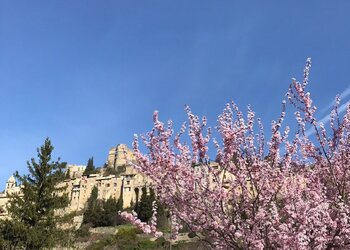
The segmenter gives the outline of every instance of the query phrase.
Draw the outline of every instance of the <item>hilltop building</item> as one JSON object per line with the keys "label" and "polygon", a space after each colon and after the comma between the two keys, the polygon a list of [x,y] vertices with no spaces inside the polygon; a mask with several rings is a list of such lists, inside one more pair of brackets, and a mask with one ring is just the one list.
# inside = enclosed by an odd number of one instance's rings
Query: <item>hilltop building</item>
{"label": "hilltop building", "polygon": [[[90,196],[94,186],[98,187],[98,199],[107,199],[111,197],[117,199],[123,196],[123,204],[124,208],[136,203],[136,201],[140,199],[142,187],[146,186],[148,190],[151,182],[148,178],[136,171],[132,164],[135,159],[133,152],[124,144],[120,144],[110,149],[108,155],[105,167],[100,169],[99,173],[86,176],[82,176],[86,166],[80,165],[67,165],[67,171],[69,175],[66,180],[59,184],[61,186],[66,186],[66,190],[64,192],[69,194],[70,204],[65,210],[66,212],[81,211],[85,208],[87,201]],[[8,203],[10,194],[16,193],[20,193],[20,187],[16,185],[15,177],[11,176],[6,184],[6,188],[4,192],[0,194],[0,217],[7,217],[7,212],[6,207]]]}
{"label": "hilltop building", "polygon": [[7,211],[6,207],[9,201],[9,196],[13,194],[20,194],[20,188],[21,187],[17,186],[14,176],[12,175],[8,180],[6,183],[5,191],[2,193],[0,193],[0,217],[5,216],[7,216]]}

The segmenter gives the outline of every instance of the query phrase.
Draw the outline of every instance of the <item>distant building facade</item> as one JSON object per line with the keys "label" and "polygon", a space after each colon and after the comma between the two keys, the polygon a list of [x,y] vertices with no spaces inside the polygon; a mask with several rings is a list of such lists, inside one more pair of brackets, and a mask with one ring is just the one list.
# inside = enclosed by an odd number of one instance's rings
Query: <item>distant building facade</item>
{"label": "distant building facade", "polygon": [[18,186],[17,185],[16,181],[13,175],[7,180],[5,189],[3,193],[0,193],[0,218],[3,217],[5,217],[5,219],[8,215],[7,209],[7,205],[9,201],[9,196],[13,194],[20,194],[21,192],[21,188]]}
{"label": "distant building facade", "polygon": [[[124,208],[130,207],[130,205],[135,204],[138,199],[139,201],[141,194],[141,189],[146,186],[148,190],[151,184],[149,178],[136,171],[132,164],[135,159],[133,152],[124,144],[120,144],[109,150],[108,157],[104,168],[102,168],[98,174],[92,174],[88,176],[82,176],[86,166],[82,165],[67,165],[67,171],[69,175],[63,182],[58,185],[61,187],[66,187],[64,193],[67,193],[70,201],[69,205],[65,210],[65,212],[82,211],[86,206],[87,201],[91,194],[92,190],[95,186],[98,188],[98,198],[105,200],[109,198],[113,198],[118,199],[123,196],[123,204]],[[0,217],[7,217],[7,210],[6,208],[9,201],[9,195],[15,193],[20,193],[21,188],[16,185],[15,177],[11,176],[7,182],[5,191],[0,194]],[[114,173],[106,175],[110,172]]]}

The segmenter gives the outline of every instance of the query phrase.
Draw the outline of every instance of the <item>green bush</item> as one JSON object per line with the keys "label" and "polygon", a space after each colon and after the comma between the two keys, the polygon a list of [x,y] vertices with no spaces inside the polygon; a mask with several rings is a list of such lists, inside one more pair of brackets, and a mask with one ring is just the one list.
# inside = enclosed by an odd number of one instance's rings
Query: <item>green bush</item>
{"label": "green bush", "polygon": [[100,241],[95,242],[87,247],[86,249],[89,250],[100,250],[107,246],[112,246],[116,244],[116,240],[115,237],[108,237],[108,238],[100,240]]}
{"label": "green bush", "polygon": [[154,249],[158,247],[157,243],[153,241],[151,241],[148,239],[144,240],[142,240],[138,242],[138,249]]}
{"label": "green bush", "polygon": [[118,249],[125,250],[130,250],[137,249],[137,237],[136,228],[132,227],[121,227],[123,228],[119,228],[117,233],[115,237],[117,242]]}
{"label": "green bush", "polygon": [[[117,234],[101,240],[95,242],[86,248],[88,250],[96,250],[103,249],[106,247],[110,247],[108,249],[131,250],[149,250],[153,249],[156,250],[161,249],[165,249],[169,248],[169,242],[164,239],[166,238],[161,237],[154,241],[152,241],[144,234],[140,235],[140,230],[131,225],[125,225],[121,226],[118,226],[118,230]],[[181,246],[185,244],[180,244]]]}

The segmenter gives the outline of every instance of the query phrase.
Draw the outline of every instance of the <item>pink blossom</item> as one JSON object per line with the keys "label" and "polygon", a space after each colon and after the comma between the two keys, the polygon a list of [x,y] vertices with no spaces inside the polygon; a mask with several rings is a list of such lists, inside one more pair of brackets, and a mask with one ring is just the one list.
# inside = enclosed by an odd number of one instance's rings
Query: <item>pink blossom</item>
{"label": "pink blossom", "polygon": [[[324,125],[320,125],[314,115],[317,110],[312,101],[311,95],[307,90],[312,59],[308,59],[304,71],[304,77],[302,83],[293,78],[287,93],[288,102],[296,109],[295,114],[296,126],[284,126],[287,102],[283,101],[281,114],[279,118],[271,123],[271,138],[266,138],[261,121],[255,118],[256,115],[249,106],[246,118],[235,103],[227,104],[223,112],[218,118],[217,131],[221,138],[211,140],[212,131],[206,128],[207,118],[199,119],[187,106],[188,127],[184,124],[178,134],[174,135],[171,122],[166,126],[159,121],[158,112],[154,112],[154,128],[146,135],[141,137],[147,148],[148,152],[144,154],[139,149],[138,136],[133,143],[137,163],[136,168],[151,179],[157,193],[158,199],[168,208],[171,215],[172,237],[176,238],[181,225],[185,225],[200,238],[216,249],[350,249],[350,105],[342,118],[338,113],[339,97],[331,115],[330,132]],[[156,218],[152,219],[150,225],[140,222],[132,214],[122,213],[123,217],[149,233],[160,235],[156,230]],[[214,163],[209,161],[208,148],[212,140],[217,152]],[[308,139],[305,130],[310,127],[315,130],[316,140]],[[181,141],[181,137],[187,130],[190,140],[190,146]],[[290,132],[293,127],[298,128],[294,134]]]}

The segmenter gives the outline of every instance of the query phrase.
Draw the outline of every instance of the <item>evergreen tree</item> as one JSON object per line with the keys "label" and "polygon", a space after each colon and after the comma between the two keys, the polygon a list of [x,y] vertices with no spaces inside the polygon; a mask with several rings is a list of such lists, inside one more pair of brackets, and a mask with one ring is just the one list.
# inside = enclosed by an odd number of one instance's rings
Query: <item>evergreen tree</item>
{"label": "evergreen tree", "polygon": [[70,169],[67,169],[65,176],[65,179],[70,179]]}
{"label": "evergreen tree", "polygon": [[84,213],[83,220],[83,224],[93,227],[106,226],[113,226],[121,224],[123,221],[119,215],[118,211],[122,210],[122,206],[123,201],[122,199],[117,201],[115,198],[110,198],[105,201],[98,199],[98,190],[96,186],[95,186],[92,191],[91,195],[87,202],[87,207]]}
{"label": "evergreen tree", "polygon": [[118,217],[120,217],[118,214],[118,203],[116,199],[114,198],[110,198],[103,202],[103,216],[101,226],[115,226],[119,224],[120,224],[121,219]]}
{"label": "evergreen tree", "polygon": [[95,174],[96,172],[96,171],[93,161],[93,157],[91,158],[89,158],[86,169],[84,170],[83,175],[87,176],[91,174]]}
{"label": "evergreen tree", "polygon": [[120,195],[118,200],[117,203],[118,211],[122,211],[123,209],[124,203],[123,199],[124,187],[124,182],[122,182]]}
{"label": "evergreen tree", "polygon": [[170,215],[168,211],[163,203],[159,202],[159,200],[157,200],[157,227],[164,230],[168,229],[170,227],[169,222]]}
{"label": "evergreen tree", "polygon": [[51,248],[55,246],[62,235],[65,235],[65,230],[58,226],[67,223],[68,217],[55,214],[55,211],[65,208],[69,203],[68,196],[59,194],[64,191],[65,187],[56,186],[65,178],[63,170],[66,164],[55,161],[51,161],[51,154],[54,148],[48,138],[44,141],[44,145],[37,149],[38,155],[38,162],[33,158],[27,163],[29,172],[27,175],[20,175],[16,171],[15,176],[21,185],[21,194],[15,194],[10,197],[10,203],[8,210],[11,220],[6,220],[1,222],[0,229],[2,248],[7,249],[11,247],[23,249],[36,249]]}
{"label": "evergreen tree", "polygon": [[83,223],[86,224],[91,224],[91,226],[95,227],[99,225],[100,223],[100,216],[102,213],[101,201],[98,200],[98,189],[95,185],[92,190],[91,194],[87,202],[87,207],[84,213],[83,219]]}
{"label": "evergreen tree", "polygon": [[148,221],[151,217],[153,213],[152,208],[152,203],[155,199],[155,195],[153,190],[151,189],[150,188],[150,193],[151,194],[147,195],[147,191],[146,187],[143,187],[142,189],[142,193],[140,201],[138,205],[138,211],[136,211],[138,215],[138,218],[143,222],[148,222]]}

